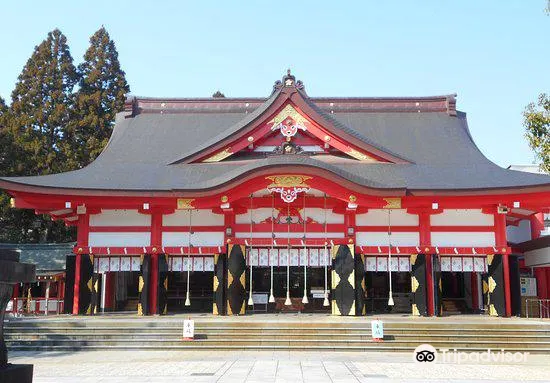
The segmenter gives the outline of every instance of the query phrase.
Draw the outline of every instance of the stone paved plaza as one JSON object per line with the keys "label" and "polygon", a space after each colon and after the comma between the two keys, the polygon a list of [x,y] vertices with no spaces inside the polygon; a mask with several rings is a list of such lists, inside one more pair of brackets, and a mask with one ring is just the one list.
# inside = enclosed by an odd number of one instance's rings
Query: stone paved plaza
{"label": "stone paved plaza", "polygon": [[308,382],[316,383],[325,382],[452,381],[550,381],[550,355],[528,355],[526,363],[506,364],[485,364],[481,363],[467,364],[450,363],[422,364],[413,362],[412,353],[307,352],[185,351],[89,351],[85,352],[12,352],[9,359],[13,363],[34,363],[35,383],[96,382]]}

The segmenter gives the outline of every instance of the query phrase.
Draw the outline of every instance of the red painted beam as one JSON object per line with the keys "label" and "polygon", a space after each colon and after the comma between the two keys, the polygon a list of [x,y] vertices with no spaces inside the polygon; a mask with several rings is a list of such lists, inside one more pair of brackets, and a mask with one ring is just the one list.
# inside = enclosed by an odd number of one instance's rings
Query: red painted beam
{"label": "red painted beam", "polygon": [[542,267],[538,267],[536,268],[535,269],[535,275],[537,282],[537,294],[539,299],[547,299],[549,295],[548,294],[548,281],[547,277],[546,268]]}
{"label": "red painted beam", "polygon": [[73,315],[78,315],[79,313],[79,299],[80,285],[81,263],[81,254],[76,254],[75,271],[74,283],[73,310]]}
{"label": "red painted beam", "polygon": [[89,227],[89,232],[133,232],[131,233],[140,232],[149,232],[151,231],[151,227],[147,226],[93,226]]}

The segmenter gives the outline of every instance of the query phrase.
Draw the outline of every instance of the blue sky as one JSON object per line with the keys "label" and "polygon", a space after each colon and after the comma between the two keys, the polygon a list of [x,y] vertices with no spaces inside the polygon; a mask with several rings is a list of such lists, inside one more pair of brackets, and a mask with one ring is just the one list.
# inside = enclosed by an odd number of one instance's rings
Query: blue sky
{"label": "blue sky", "polygon": [[228,96],[268,96],[274,83],[289,66],[295,75],[305,83],[308,94],[315,96],[418,96],[458,93],[457,109],[467,112],[471,132],[480,149],[492,160],[502,166],[533,163],[533,156],[523,136],[522,110],[542,92],[550,92],[549,61],[550,16],[545,14],[546,0],[376,1],[132,1],[92,1],[11,2],[2,6],[0,17],[3,52],[0,62],[0,95],[8,100],[18,75],[37,44],[45,38],[47,32],[57,27],[67,36],[75,63],[80,62],[91,34],[103,24],[114,39],[133,94],[145,96],[209,96],[218,89]]}

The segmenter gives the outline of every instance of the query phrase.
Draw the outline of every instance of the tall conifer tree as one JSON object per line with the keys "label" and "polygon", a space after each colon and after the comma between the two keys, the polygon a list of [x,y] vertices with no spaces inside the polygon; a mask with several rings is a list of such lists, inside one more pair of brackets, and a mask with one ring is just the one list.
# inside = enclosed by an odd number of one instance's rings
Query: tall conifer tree
{"label": "tall conifer tree", "polygon": [[120,65],[116,48],[106,29],[103,26],[90,37],[90,46],[84,56],[84,62],[77,67],[80,76],[79,89],[76,96],[76,107],[77,117],[73,121],[76,125],[77,153],[79,166],[85,166],[95,159],[107,143],[111,135],[116,113],[123,109],[126,95],[130,90],[125,78],[125,74]]}
{"label": "tall conifer tree", "polygon": [[77,72],[65,37],[60,30],[56,29],[49,33],[46,39],[36,47],[31,57],[27,62],[19,77],[12,95],[12,101],[11,108],[13,116],[10,123],[17,145],[21,147],[29,157],[27,167],[22,172],[27,175],[49,174],[69,170],[75,167],[75,162],[70,150],[74,147],[74,135],[70,125],[72,93],[74,87],[78,80]]}
{"label": "tall conifer tree", "polygon": [[[9,153],[0,170],[5,175],[12,176],[48,174],[70,170],[76,168],[76,162],[72,152],[74,145],[74,136],[70,122],[73,99],[73,89],[78,80],[78,75],[69,51],[66,38],[59,30],[55,30],[49,33],[46,39],[36,47],[20,74],[12,95],[12,102],[10,108],[3,118],[5,127],[8,131],[4,138],[9,145]],[[9,197],[3,193],[0,197],[0,242],[66,242],[74,239],[74,230],[66,228],[62,222],[53,222],[47,217],[35,215],[31,210],[9,209]]]}

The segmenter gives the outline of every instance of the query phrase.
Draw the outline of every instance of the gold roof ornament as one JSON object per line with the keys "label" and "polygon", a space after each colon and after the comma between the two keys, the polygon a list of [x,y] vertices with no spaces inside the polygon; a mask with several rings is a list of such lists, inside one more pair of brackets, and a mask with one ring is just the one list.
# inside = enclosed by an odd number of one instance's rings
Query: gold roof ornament
{"label": "gold roof ornament", "polygon": [[192,204],[195,199],[192,199],[181,198],[177,199],[177,209],[194,209],[194,207]]}
{"label": "gold roof ornament", "polygon": [[371,162],[378,162],[373,158],[367,155],[352,148],[351,148],[345,153],[356,159],[360,161]]}
{"label": "gold roof ornament", "polygon": [[382,199],[386,201],[386,205],[382,207],[384,208],[387,209],[400,209],[401,207],[401,198],[397,197],[395,198],[391,197],[393,198],[384,198]]}
{"label": "gold roof ornament", "polygon": [[287,104],[269,123],[273,123],[274,127],[283,122],[289,117],[297,124],[305,126],[306,123],[310,122],[298,112],[291,104]]}
{"label": "gold roof ornament", "polygon": [[203,162],[208,163],[214,162],[218,162],[232,155],[233,153],[230,146],[222,151],[218,152],[204,160],[203,161]]}
{"label": "gold roof ornament", "polygon": [[264,177],[272,182],[267,188],[284,187],[310,187],[305,182],[313,177],[301,175],[276,175],[274,176],[270,176]]}

